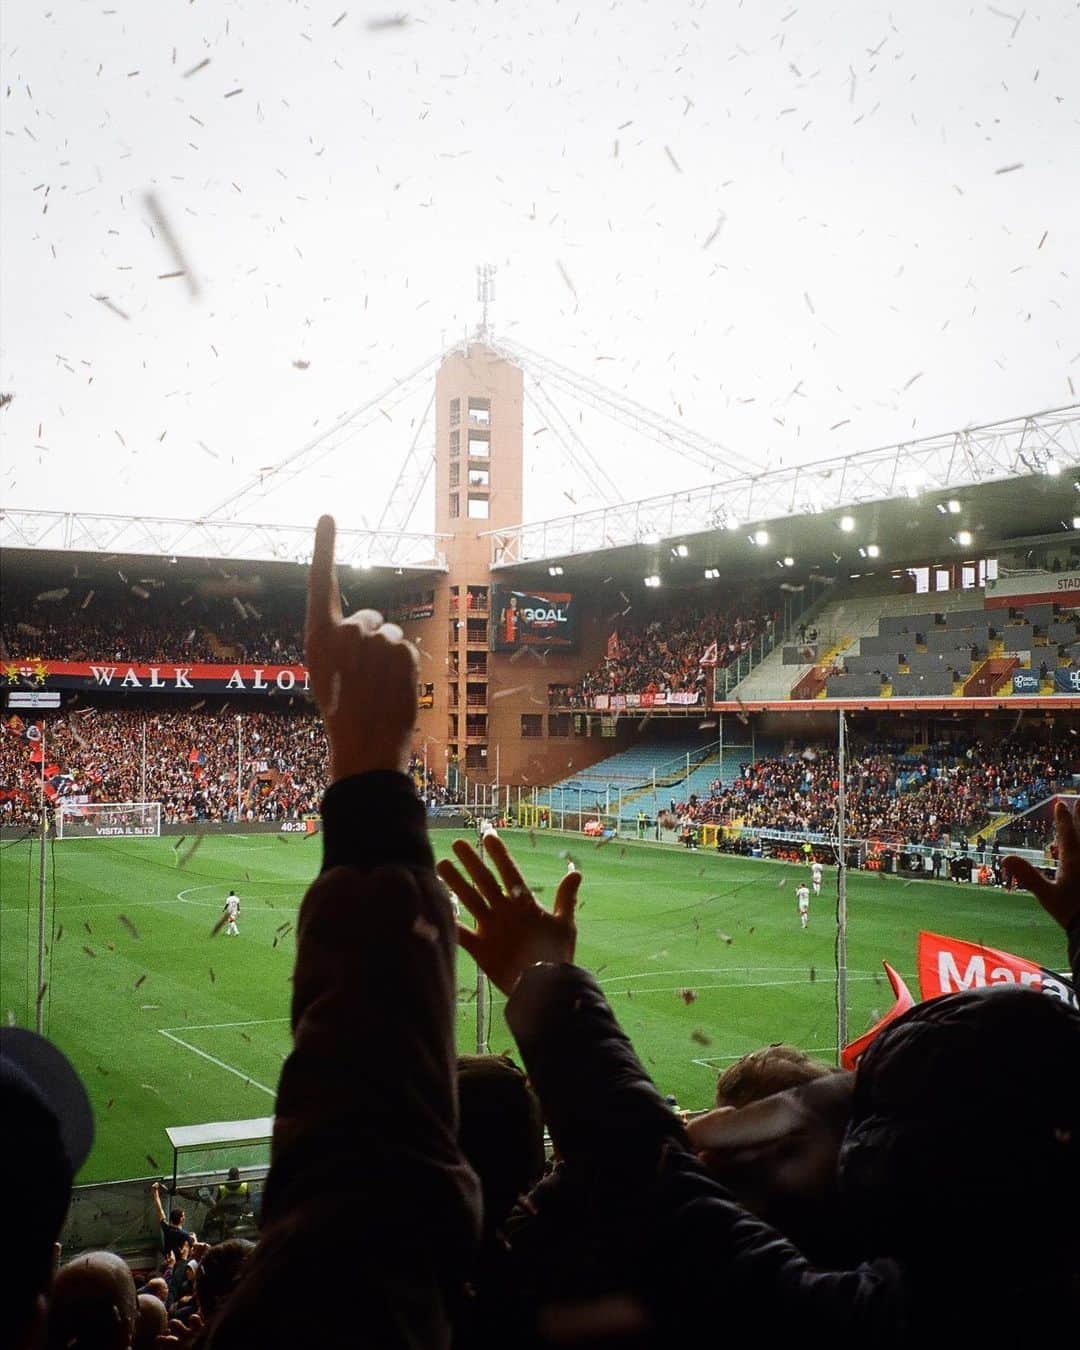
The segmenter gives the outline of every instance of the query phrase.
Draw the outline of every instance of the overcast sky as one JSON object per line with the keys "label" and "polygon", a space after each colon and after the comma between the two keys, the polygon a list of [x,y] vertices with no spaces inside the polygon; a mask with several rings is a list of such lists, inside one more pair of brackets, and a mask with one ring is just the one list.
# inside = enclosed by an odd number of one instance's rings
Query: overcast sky
{"label": "overcast sky", "polygon": [[[826,4],[754,0],[428,0],[402,8],[353,0],[3,0],[0,388],[15,397],[1,416],[4,501],[17,506],[195,516],[476,325],[475,263],[498,264],[496,329],[766,465],[821,457],[1076,402],[1080,356],[1074,271],[1080,257],[1080,5],[1053,0],[1033,8],[914,0],[889,8],[856,0]],[[327,505],[349,526],[376,521],[428,396],[424,390],[300,484],[241,510],[243,518],[305,524]],[[625,430],[560,400],[629,499],[706,480],[703,469],[650,451]],[[528,518],[559,514],[597,501],[534,414],[526,417]],[[192,298],[177,261],[144,202],[154,192],[201,289]]]}

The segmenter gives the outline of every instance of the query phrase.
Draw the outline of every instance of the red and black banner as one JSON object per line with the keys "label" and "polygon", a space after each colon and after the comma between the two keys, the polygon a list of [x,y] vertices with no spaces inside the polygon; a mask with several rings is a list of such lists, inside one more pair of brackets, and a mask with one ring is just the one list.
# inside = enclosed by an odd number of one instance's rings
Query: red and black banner
{"label": "red and black banner", "polygon": [[924,1000],[967,989],[1017,984],[1029,987],[1077,1007],[1077,994],[1068,978],[1023,958],[988,947],[925,931],[919,933],[918,962],[920,990]]}
{"label": "red and black banner", "polygon": [[302,694],[309,690],[308,672],[304,667],[292,665],[184,664],[180,663],[70,662],[36,660],[32,662],[8,663],[0,672],[4,684],[8,689],[93,690],[126,693],[230,693],[272,696]]}

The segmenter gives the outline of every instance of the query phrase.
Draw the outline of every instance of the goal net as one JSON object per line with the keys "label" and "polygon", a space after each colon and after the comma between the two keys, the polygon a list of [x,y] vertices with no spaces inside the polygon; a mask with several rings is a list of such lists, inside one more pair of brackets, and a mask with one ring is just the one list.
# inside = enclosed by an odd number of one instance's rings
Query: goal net
{"label": "goal net", "polygon": [[56,825],[58,839],[81,838],[158,837],[161,831],[161,804],[156,802],[98,803],[81,803],[60,799],[57,804]]}

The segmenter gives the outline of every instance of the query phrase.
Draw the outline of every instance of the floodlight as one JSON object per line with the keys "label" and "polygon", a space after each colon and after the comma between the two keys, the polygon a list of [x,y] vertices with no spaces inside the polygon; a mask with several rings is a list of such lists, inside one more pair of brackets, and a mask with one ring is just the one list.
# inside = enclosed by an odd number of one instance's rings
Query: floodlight
{"label": "floodlight", "polygon": [[961,503],[956,499],[949,499],[947,503],[947,509],[949,514],[959,514],[962,509]]}
{"label": "floodlight", "polygon": [[719,579],[720,573],[719,568],[706,568],[704,572],[705,579],[716,580],[714,579]]}
{"label": "floodlight", "polygon": [[967,547],[971,545],[973,541],[973,536],[971,532],[967,530],[960,530],[956,537],[956,542],[962,547]]}
{"label": "floodlight", "polygon": [[856,526],[855,518],[849,515],[844,515],[839,522],[839,527],[843,532],[848,533],[853,532]]}
{"label": "floodlight", "polygon": [[763,547],[768,545],[770,537],[767,531],[763,529],[758,529],[753,536],[753,542],[757,545]]}
{"label": "floodlight", "polygon": [[661,580],[659,576],[655,574],[644,577],[644,585],[648,588],[657,588],[661,585]]}
{"label": "floodlight", "polygon": [[867,555],[874,560],[880,556],[880,547],[874,543],[867,546]]}

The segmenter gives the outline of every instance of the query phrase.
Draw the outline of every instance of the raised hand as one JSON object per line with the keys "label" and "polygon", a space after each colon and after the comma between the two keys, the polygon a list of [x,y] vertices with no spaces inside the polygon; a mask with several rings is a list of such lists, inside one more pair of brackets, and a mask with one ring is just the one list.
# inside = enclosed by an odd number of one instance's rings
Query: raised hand
{"label": "raised hand", "polygon": [[1012,854],[1003,860],[1003,871],[1015,882],[1033,893],[1047,913],[1065,928],[1080,914],[1080,799],[1073,814],[1064,801],[1059,800],[1055,807],[1055,824],[1058,859],[1056,881],[1051,882],[1030,863]]}
{"label": "raised hand", "polygon": [[540,962],[571,963],[574,957],[577,936],[574,915],[582,875],[576,871],[563,876],[557,889],[552,913],[538,905],[501,839],[490,836],[484,845],[498,872],[498,879],[471,846],[463,841],[454,842],[453,851],[472,881],[467,880],[449,860],[436,864],[439,875],[477,922],[474,930],[459,924],[457,929],[459,942],[501,991],[509,995],[525,969]]}
{"label": "raised hand", "polygon": [[330,746],[332,782],[353,774],[379,770],[404,771],[407,765],[417,710],[417,654],[396,625],[386,624],[376,611],[362,610],[343,620],[334,563],[335,521],[328,515],[319,519],[309,577],[305,648],[312,689],[323,717]]}

